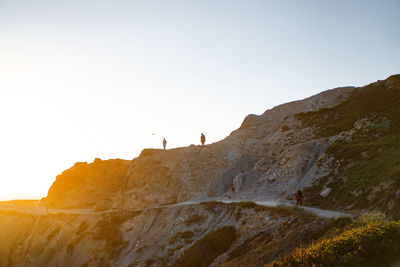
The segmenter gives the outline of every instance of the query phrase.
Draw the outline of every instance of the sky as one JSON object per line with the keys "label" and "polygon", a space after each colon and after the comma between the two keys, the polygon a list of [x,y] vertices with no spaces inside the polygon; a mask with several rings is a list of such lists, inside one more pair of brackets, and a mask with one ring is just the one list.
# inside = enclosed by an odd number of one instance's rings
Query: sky
{"label": "sky", "polygon": [[260,114],[276,105],[304,98],[328,89],[347,85],[362,86],[400,72],[400,0],[335,0],[274,1],[240,0],[157,1],[51,0],[0,0],[0,200],[44,197],[57,175],[78,161],[93,162],[94,158],[108,159],[112,158],[133,159],[145,148],[162,148],[162,138],[168,139],[167,148],[186,146],[200,143],[200,133],[205,133],[208,143],[217,142],[239,127],[247,114]]}

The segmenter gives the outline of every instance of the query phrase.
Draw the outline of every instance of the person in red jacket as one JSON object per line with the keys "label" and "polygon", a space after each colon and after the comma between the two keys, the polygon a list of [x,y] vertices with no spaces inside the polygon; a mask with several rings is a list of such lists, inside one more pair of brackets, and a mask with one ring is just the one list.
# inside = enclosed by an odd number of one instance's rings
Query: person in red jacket
{"label": "person in red jacket", "polygon": [[302,206],[302,199],[304,198],[301,190],[299,189],[296,193],[295,197],[296,199],[296,204],[298,207],[298,205]]}

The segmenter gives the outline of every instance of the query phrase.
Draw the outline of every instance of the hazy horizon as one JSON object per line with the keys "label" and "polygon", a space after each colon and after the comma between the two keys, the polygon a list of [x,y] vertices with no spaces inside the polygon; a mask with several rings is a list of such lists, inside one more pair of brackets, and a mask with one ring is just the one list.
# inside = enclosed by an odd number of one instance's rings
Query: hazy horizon
{"label": "hazy horizon", "polygon": [[60,2],[46,1],[35,2],[2,0],[0,4],[0,89],[2,130],[0,134],[2,173],[0,181],[0,200],[12,199],[39,198],[45,196],[55,177],[78,161],[92,162],[96,158],[108,159],[112,158],[133,159],[145,148],[162,148],[162,138],[168,139],[167,148],[186,146],[200,143],[200,134],[204,131],[208,143],[219,141],[238,128],[247,114],[259,114],[277,105],[305,98],[328,89],[345,86],[362,86],[400,72],[400,1],[306,1],[301,3],[294,1],[198,1],[112,1],[76,1]]}

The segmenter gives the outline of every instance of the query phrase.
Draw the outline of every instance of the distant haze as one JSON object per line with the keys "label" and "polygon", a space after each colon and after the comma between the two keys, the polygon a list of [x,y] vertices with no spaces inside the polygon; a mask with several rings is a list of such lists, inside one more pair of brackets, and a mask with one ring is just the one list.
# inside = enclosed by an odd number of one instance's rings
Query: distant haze
{"label": "distant haze", "polygon": [[231,131],[239,127],[244,117],[250,113],[259,114],[278,104],[307,97],[326,89],[349,85],[361,86],[400,72],[400,4],[399,0],[373,1],[349,0],[333,1],[224,1],[220,0],[192,1],[26,1],[0,0],[0,160],[1,164],[0,199],[43,197],[57,175],[78,161],[92,161],[96,157],[133,159],[146,147],[162,148],[162,139],[167,138],[167,148],[200,144],[200,134],[204,132],[208,143],[217,141],[229,135]]}

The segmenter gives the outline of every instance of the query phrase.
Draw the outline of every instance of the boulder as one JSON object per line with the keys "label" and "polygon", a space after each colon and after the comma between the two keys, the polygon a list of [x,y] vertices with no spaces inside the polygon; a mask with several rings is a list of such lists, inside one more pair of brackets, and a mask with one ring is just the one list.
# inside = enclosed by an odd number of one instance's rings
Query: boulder
{"label": "boulder", "polygon": [[233,191],[237,192],[239,191],[243,181],[244,175],[245,177],[245,175],[241,173],[239,174],[234,178],[232,187]]}
{"label": "boulder", "polygon": [[325,198],[326,197],[329,195],[332,190],[332,188],[327,187],[325,188],[320,192],[320,196]]}

